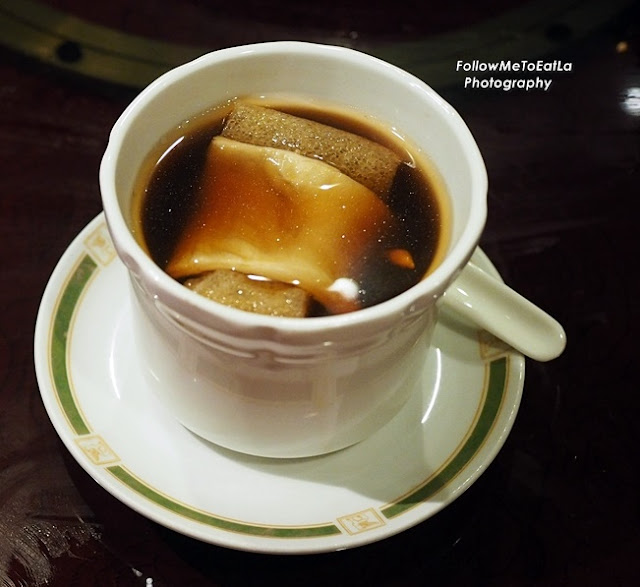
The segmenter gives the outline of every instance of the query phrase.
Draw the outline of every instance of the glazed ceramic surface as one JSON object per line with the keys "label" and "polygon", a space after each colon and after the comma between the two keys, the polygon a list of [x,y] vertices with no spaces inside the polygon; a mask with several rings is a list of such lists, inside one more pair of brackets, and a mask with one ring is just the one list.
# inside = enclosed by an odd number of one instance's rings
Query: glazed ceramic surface
{"label": "glazed ceramic surface", "polygon": [[[169,72],[148,87],[128,107],[113,128],[100,171],[100,181],[106,220],[117,252],[132,276],[135,335],[147,374],[160,385],[164,401],[181,422],[200,435],[220,445],[251,454],[280,457],[299,457],[331,452],[364,439],[390,420],[407,400],[415,383],[411,378],[431,339],[436,319],[436,301],[473,254],[486,218],[486,171],[474,139],[459,115],[423,82],[396,67],[360,52],[338,47],[294,42],[277,42],[220,50]],[[438,267],[414,287],[384,303],[342,315],[308,319],[263,316],[215,304],[181,286],[155,265],[132,235],[131,204],[134,183],[145,158],[163,135],[186,119],[238,96],[293,94],[318,103],[328,102],[371,116],[411,142],[413,153],[430,161],[435,179],[444,184],[449,202],[442,207],[447,211],[448,250]]]}
{"label": "glazed ceramic surface", "polygon": [[[273,459],[254,457],[223,449],[196,436],[180,425],[158,396],[158,390],[144,375],[132,336],[132,301],[127,290],[128,272],[116,256],[101,214],[78,236],[60,260],[44,293],[36,325],[35,362],[42,398],[56,430],[74,458],[104,489],[138,512],[167,527],[200,540],[232,548],[271,553],[303,553],[333,551],[381,540],[422,522],[452,502],[476,481],[502,447],[511,429],[519,407],[524,380],[524,359],[491,337],[443,312],[435,330],[431,352],[424,355],[415,375],[416,385],[404,407],[390,422],[361,443],[333,454],[301,459]],[[473,260],[487,272],[497,275],[488,259],[478,249]]]}

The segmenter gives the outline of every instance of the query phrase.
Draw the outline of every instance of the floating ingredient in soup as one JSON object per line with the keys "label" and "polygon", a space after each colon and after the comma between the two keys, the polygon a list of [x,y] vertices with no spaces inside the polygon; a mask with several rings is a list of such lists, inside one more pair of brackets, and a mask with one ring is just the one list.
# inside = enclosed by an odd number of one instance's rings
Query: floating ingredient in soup
{"label": "floating ingredient in soup", "polygon": [[241,310],[267,315],[289,317],[304,317],[308,314],[312,300],[310,295],[299,287],[285,283],[255,278],[232,270],[214,270],[188,279],[183,283],[186,287],[213,301]]}
{"label": "floating ingredient in soup", "polygon": [[388,194],[401,161],[393,151],[373,141],[359,135],[308,119],[293,115],[271,108],[241,102],[236,104],[227,118],[222,132],[222,136],[250,144],[287,150],[328,163],[383,198]]}
{"label": "floating ingredient in soup", "polygon": [[204,170],[198,211],[187,226],[166,268],[167,273],[177,279],[216,269],[228,269],[296,285],[308,292],[333,314],[359,309],[358,286],[349,291],[334,286],[339,279],[359,274],[365,255],[381,237],[387,224],[393,221],[390,210],[376,194],[327,163],[285,150],[250,145],[219,136],[211,142]]}

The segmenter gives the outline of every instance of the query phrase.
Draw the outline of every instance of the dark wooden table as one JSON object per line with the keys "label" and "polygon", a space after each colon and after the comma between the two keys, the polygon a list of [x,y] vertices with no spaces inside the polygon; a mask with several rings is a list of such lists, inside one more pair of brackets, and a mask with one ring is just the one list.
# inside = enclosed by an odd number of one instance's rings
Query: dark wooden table
{"label": "dark wooden table", "polygon": [[[485,157],[490,181],[490,219],[481,244],[508,283],[551,313],[566,327],[569,343],[563,357],[545,364],[528,361],[523,401],[512,432],[493,464],[465,494],[436,516],[399,535],[368,546],[337,553],[290,557],[244,553],[202,543],[163,528],[127,508],[93,481],[72,458],[54,431],[42,404],[33,368],[33,330],[40,299],[52,269],[72,239],[101,210],[97,171],[111,125],[139,88],[73,70],[85,57],[77,41],[62,39],[57,56],[34,59],[35,53],[8,43],[0,52],[0,585],[85,587],[89,586],[350,585],[630,586],[640,584],[640,489],[638,483],[640,416],[638,357],[638,282],[640,167],[640,42],[636,4],[580,32],[565,21],[549,20],[542,59],[572,63],[572,71],[540,74],[553,82],[548,91],[464,89],[465,73],[456,71],[456,57],[441,57],[432,82],[467,120]],[[461,10],[459,23],[472,29],[483,17]],[[403,56],[430,81],[415,50]],[[493,49],[496,59],[511,59],[509,45]],[[229,39],[247,40],[251,22]],[[167,25],[146,2],[136,4]],[[462,56],[470,62],[483,53],[479,50]],[[109,26],[118,25],[118,15],[110,14]],[[452,14],[442,27],[457,25]],[[205,3],[193,2],[190,8],[203,10]],[[343,42],[357,36],[341,32]]]}

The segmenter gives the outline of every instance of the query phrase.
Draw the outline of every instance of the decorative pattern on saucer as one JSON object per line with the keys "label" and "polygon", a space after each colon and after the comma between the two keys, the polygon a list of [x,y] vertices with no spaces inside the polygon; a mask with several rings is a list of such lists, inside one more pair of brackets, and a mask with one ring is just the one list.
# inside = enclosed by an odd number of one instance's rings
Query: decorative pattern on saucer
{"label": "decorative pattern on saucer", "polygon": [[352,535],[367,531],[385,525],[384,519],[375,509],[371,508],[360,512],[338,518],[338,522],[345,531]]}
{"label": "decorative pattern on saucer", "polygon": [[77,444],[95,465],[104,465],[116,463],[121,459],[113,452],[105,441],[98,435],[83,435],[76,439]]}

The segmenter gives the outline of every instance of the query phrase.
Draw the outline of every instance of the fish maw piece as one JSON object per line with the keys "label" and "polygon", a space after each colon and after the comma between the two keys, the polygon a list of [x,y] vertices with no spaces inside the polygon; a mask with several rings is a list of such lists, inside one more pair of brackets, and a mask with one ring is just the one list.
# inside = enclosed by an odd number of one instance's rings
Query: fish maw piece
{"label": "fish maw piece", "polygon": [[279,148],[292,151],[306,156],[319,159],[331,164],[350,177],[370,189],[384,199],[389,191],[401,161],[397,154],[382,145],[353,133],[341,130],[328,125],[289,114],[270,108],[239,102],[227,117],[221,136],[255,145]]}
{"label": "fish maw piece", "polygon": [[230,270],[215,270],[186,280],[183,285],[209,299],[234,308],[246,311],[274,316],[297,317],[305,317],[308,312],[311,300],[310,295],[299,287],[285,283],[253,279],[239,272]]}
{"label": "fish maw piece", "polygon": [[375,244],[392,217],[388,208],[373,192],[326,163],[283,150],[250,145],[217,136],[211,143],[206,160],[198,210],[184,231],[165,270],[173,277],[179,279],[218,269],[233,269],[242,273],[300,286],[334,314],[358,309],[357,285],[353,296],[348,288],[335,287],[336,282],[356,275],[369,248]]}

